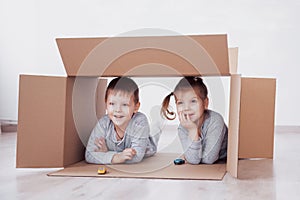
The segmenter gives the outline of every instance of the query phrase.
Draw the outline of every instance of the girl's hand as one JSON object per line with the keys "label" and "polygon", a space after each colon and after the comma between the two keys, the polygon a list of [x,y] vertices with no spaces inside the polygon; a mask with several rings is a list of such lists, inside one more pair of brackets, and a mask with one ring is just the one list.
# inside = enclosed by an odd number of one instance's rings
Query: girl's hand
{"label": "girl's hand", "polygon": [[179,117],[180,123],[182,126],[188,130],[194,130],[198,128],[196,123],[195,123],[192,121],[191,120],[188,114],[185,114],[183,111],[179,113]]}
{"label": "girl's hand", "polygon": [[136,150],[132,148],[127,148],[122,151],[124,152],[118,153],[113,156],[112,163],[123,163],[127,160],[132,160],[132,159],[136,154]]}
{"label": "girl's hand", "polygon": [[189,137],[193,140],[195,140],[195,141],[199,139],[199,137],[200,133],[199,133],[197,124],[193,122],[190,118],[188,114],[185,114],[183,111],[179,113],[179,117],[180,123],[183,127],[187,129],[189,133]]}
{"label": "girl's hand", "polygon": [[94,150],[97,152],[107,152],[108,150],[105,140],[105,138],[101,137],[100,138],[96,138],[94,144],[98,147]]}

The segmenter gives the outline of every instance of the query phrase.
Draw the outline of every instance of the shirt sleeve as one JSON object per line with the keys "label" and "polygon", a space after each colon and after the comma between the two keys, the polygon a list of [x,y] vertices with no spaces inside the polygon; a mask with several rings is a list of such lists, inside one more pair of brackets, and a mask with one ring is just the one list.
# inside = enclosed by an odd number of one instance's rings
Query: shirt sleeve
{"label": "shirt sleeve", "polygon": [[202,143],[203,143],[204,148],[202,148],[202,155],[201,163],[210,164],[212,164],[219,159],[219,155],[221,150],[222,144],[227,128],[222,118],[218,118],[212,123],[211,123],[207,130],[207,135],[203,141]]}
{"label": "shirt sleeve", "polygon": [[94,164],[111,164],[113,156],[118,152],[113,151],[101,152],[96,152],[97,147],[95,144],[95,139],[97,138],[104,137],[104,139],[106,135],[108,130],[108,121],[104,119],[106,118],[101,118],[96,125],[93,130],[89,138],[88,143],[86,148],[85,157],[86,162]]}
{"label": "shirt sleeve", "polygon": [[188,162],[192,164],[200,164],[198,163],[212,164],[219,159],[219,154],[222,146],[222,142],[224,138],[227,129],[221,116],[217,116],[212,118],[206,129],[206,133],[201,133],[206,135],[201,137],[197,141],[193,141],[188,137],[188,132],[185,128],[181,127],[178,129],[179,133],[179,137],[181,141],[184,152],[185,157]]}
{"label": "shirt sleeve", "polygon": [[202,139],[200,138],[199,140],[195,141],[194,141],[188,136],[188,132],[185,128],[181,127],[178,130],[179,138],[181,142],[184,153],[185,158],[189,164],[199,164],[201,160],[202,148]]}
{"label": "shirt sleeve", "polygon": [[146,117],[147,116],[142,115],[132,124],[134,125],[130,128],[130,132],[128,132],[128,137],[131,137],[131,148],[135,149],[136,151],[136,155],[130,160],[128,160],[124,163],[137,163],[141,161],[144,158],[147,147],[148,147],[150,134],[150,129],[148,121]]}

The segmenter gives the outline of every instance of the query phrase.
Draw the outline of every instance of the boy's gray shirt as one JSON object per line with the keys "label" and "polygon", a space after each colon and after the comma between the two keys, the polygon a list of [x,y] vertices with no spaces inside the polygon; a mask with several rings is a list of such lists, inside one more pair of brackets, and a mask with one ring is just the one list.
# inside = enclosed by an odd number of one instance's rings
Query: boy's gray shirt
{"label": "boy's gray shirt", "polygon": [[[143,113],[137,112],[133,116],[126,128],[123,139],[117,142],[116,135],[114,125],[107,115],[104,116],[98,121],[91,134],[86,148],[85,156],[86,162],[96,164],[111,164],[113,156],[118,153],[122,152],[125,148],[133,148],[136,150],[136,154],[132,160],[128,160],[124,163],[136,163],[141,161],[145,157],[151,156],[155,154],[157,150],[157,147],[151,136],[150,138],[150,131],[149,124],[147,118]],[[95,138],[100,139],[99,138],[104,136],[108,150],[107,152],[94,152],[97,147],[95,144]]]}
{"label": "boy's gray shirt", "polygon": [[181,142],[184,152],[185,159],[192,164],[201,164],[199,163],[211,164],[219,159],[223,159],[227,157],[227,152],[228,130],[226,124],[225,124],[222,116],[218,113],[211,110],[207,110],[206,114],[205,119],[201,128],[201,136],[198,141],[193,141],[188,135],[188,131],[183,127],[179,124],[178,130],[179,138]]}

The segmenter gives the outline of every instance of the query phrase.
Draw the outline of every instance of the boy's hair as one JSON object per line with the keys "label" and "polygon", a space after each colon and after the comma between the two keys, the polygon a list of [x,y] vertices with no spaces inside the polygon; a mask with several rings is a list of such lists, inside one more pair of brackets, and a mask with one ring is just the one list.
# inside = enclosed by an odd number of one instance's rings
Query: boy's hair
{"label": "boy's hair", "polygon": [[134,103],[137,104],[139,101],[139,89],[136,83],[131,79],[127,77],[117,77],[110,82],[106,89],[105,96],[105,102],[107,102],[108,95],[112,90],[115,91],[119,91],[129,93],[127,94],[133,95],[134,99]]}
{"label": "boy's hair", "polygon": [[[175,118],[176,116],[174,112],[169,110],[169,104],[171,96],[174,95],[176,101],[176,96],[173,94],[177,91],[185,89],[190,89],[192,88],[200,99],[203,101],[206,99],[207,99],[208,91],[206,86],[203,82],[202,77],[186,76],[180,80],[176,86],[174,90],[174,92],[172,92],[164,98],[163,103],[162,101],[161,114],[162,116],[170,120],[176,119]],[[173,117],[169,117],[168,115],[175,116]]]}

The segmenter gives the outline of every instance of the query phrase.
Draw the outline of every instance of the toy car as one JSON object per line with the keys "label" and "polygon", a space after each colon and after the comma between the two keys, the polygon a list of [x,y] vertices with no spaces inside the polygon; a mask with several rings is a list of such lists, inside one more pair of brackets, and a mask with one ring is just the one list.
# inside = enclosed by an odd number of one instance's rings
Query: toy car
{"label": "toy car", "polygon": [[182,158],[178,158],[174,160],[174,164],[176,165],[180,165],[185,163],[185,160],[181,159]]}
{"label": "toy car", "polygon": [[101,175],[101,174],[105,174],[107,171],[105,167],[106,166],[100,166],[97,171],[97,173]]}

